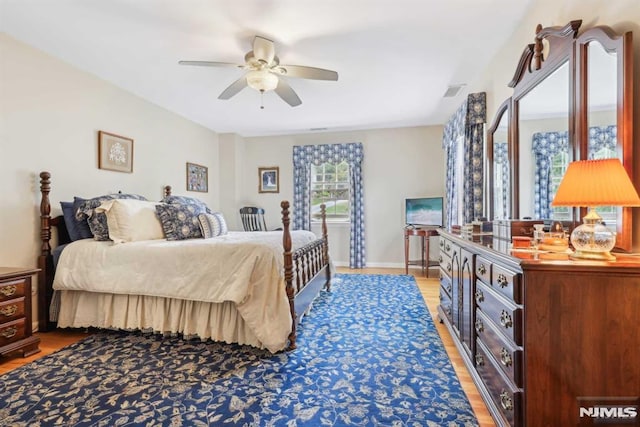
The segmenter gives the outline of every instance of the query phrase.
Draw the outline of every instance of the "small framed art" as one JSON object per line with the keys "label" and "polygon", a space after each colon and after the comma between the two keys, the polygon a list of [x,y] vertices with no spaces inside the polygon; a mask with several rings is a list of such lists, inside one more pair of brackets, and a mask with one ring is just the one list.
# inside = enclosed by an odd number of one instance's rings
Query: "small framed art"
{"label": "small framed art", "polygon": [[98,165],[100,169],[129,173],[133,173],[133,139],[102,131],[99,131],[99,163]]}
{"label": "small framed art", "polygon": [[259,167],[259,193],[279,193],[279,167]]}
{"label": "small framed art", "polygon": [[204,166],[192,163],[186,163],[186,169],[187,191],[208,192],[208,168]]}

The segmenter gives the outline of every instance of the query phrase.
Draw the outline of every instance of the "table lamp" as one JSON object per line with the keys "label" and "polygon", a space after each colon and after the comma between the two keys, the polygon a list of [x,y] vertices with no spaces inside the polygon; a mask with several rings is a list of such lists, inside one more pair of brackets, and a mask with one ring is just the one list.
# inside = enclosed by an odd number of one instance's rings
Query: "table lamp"
{"label": "table lamp", "polygon": [[619,159],[589,160],[578,161],[570,163],[564,175],[552,202],[552,206],[589,207],[589,212],[583,219],[583,223],[574,229],[571,235],[571,242],[576,252],[571,257],[575,259],[584,259],[614,261],[615,257],[610,252],[615,245],[616,234],[602,224],[602,219],[595,210],[595,206],[640,206],[640,199],[630,178]]}

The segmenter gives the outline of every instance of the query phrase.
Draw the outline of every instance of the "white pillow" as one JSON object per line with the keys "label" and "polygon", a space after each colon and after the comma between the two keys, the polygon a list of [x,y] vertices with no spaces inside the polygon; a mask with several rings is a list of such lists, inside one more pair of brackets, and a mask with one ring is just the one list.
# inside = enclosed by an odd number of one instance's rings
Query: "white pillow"
{"label": "white pillow", "polygon": [[117,243],[145,240],[163,239],[164,237],[162,226],[157,216],[155,206],[159,203],[157,202],[136,200],[132,199],[116,199],[103,202],[96,210],[96,212],[104,212],[107,218],[107,222],[109,238]]}

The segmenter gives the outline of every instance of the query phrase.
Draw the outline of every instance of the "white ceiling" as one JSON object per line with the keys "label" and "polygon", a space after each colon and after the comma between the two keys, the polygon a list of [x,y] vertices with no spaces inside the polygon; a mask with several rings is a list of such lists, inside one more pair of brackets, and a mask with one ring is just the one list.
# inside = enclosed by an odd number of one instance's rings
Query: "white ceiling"
{"label": "white ceiling", "polygon": [[[304,133],[316,128],[325,128],[331,131],[443,124],[469,91],[464,89],[454,98],[442,98],[448,86],[463,83],[470,84],[509,37],[533,0],[55,0],[0,0],[0,31],[104,79],[141,97],[220,133],[235,133],[246,136]],[[177,60],[202,60],[241,63],[256,34],[274,40],[281,64],[304,65],[335,70],[340,74],[337,82],[294,79],[287,79],[302,100],[302,105],[291,108],[273,92],[265,93],[263,111],[259,93],[248,87],[229,100],[217,100],[218,95],[244,72],[240,69],[179,66]]]}

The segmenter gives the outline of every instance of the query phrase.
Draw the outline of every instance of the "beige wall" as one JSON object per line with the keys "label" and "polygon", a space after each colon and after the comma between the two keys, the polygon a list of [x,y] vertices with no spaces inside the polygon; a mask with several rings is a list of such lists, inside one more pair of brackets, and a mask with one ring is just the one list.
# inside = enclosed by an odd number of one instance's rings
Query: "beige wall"
{"label": "beige wall", "polygon": [[[608,25],[618,32],[632,31],[634,38],[634,97],[635,101],[634,112],[634,157],[640,159],[640,86],[638,79],[640,68],[640,3],[636,0],[565,0],[561,2],[553,0],[537,0],[530,8],[522,22],[518,25],[514,33],[504,44],[491,61],[490,65],[470,87],[471,92],[487,90],[488,122],[491,123],[500,104],[513,93],[507,85],[513,77],[517,63],[526,45],[533,42],[536,25],[541,23],[543,27],[552,26],[562,26],[573,20],[582,19],[582,29],[589,28],[598,25]],[[640,209],[636,208],[634,212],[634,250],[640,250]],[[636,188],[640,188],[640,160],[637,159],[634,174]]]}
{"label": "beige wall", "polygon": [[[219,205],[218,155],[218,138],[217,134],[137,97],[93,76],[0,33],[0,230],[0,265],[34,267],[40,246],[39,233],[39,172],[45,170],[52,173],[52,215],[60,214],[59,200],[71,200],[75,195],[88,197],[115,191],[134,192],[152,199],[161,199],[163,185],[172,184],[175,194],[186,194],[185,173],[187,161],[209,166],[209,193],[188,193],[202,199],[212,206]],[[100,129],[134,139],[134,155],[133,174],[97,169],[97,134]]]}
{"label": "beige wall", "polygon": [[[296,145],[362,142],[364,146],[363,176],[364,180],[367,266],[404,266],[403,226],[404,222],[404,198],[444,195],[444,154],[441,148],[442,126],[374,130],[247,138],[245,148],[243,200],[239,200],[237,207],[248,204],[266,207],[268,227],[273,228],[279,225],[280,200],[292,200],[293,192],[292,147]],[[345,224],[336,224],[329,227],[330,246],[333,259],[338,265],[348,265],[349,255],[349,227]],[[280,170],[280,194],[258,194],[257,169],[261,166],[278,166]]]}

